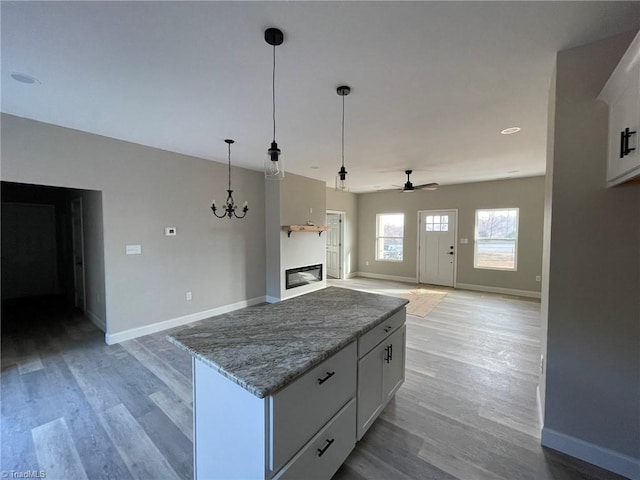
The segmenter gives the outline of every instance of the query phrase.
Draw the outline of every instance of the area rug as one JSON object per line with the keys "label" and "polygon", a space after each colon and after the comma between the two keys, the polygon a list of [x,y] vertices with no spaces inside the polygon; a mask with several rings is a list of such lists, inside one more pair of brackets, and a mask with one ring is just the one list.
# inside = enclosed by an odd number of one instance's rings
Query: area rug
{"label": "area rug", "polygon": [[408,299],[409,303],[406,308],[408,314],[421,317],[425,317],[451,290],[450,288],[431,285],[421,284],[419,288],[411,290],[407,293],[401,294],[402,297]]}

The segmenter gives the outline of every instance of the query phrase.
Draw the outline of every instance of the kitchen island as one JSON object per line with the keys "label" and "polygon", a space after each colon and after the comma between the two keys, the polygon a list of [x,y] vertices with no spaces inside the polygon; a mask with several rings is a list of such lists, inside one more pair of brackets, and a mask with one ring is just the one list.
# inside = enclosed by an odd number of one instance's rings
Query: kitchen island
{"label": "kitchen island", "polygon": [[405,299],[333,287],[324,289],[277,303],[246,308],[207,320],[169,335],[168,340],[193,355],[194,421],[194,471],[196,479],[223,478],[259,478],[263,479],[306,478],[331,478],[404,380]]}

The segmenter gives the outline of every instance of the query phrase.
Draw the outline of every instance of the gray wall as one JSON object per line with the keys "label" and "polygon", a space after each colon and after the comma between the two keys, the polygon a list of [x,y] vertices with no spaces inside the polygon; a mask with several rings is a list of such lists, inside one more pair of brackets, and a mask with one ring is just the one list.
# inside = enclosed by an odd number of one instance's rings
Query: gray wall
{"label": "gray wall", "polygon": [[[392,191],[363,194],[359,195],[358,211],[359,215],[358,248],[359,256],[358,271],[370,273],[415,279],[417,275],[417,214],[418,210],[443,209],[458,209],[458,238],[469,238],[468,245],[457,244],[457,283],[536,292],[540,292],[540,283],[534,277],[541,275],[542,251],[542,236],[544,201],[544,177],[529,178],[444,186],[435,191],[418,191],[408,194]],[[520,208],[518,252],[518,270],[514,272],[477,269],[473,268],[475,209],[515,207]],[[404,261],[400,262],[380,262],[375,260],[375,225],[377,213],[405,213]]]}
{"label": "gray wall", "polygon": [[326,206],[327,210],[341,211],[345,213],[345,223],[344,227],[345,233],[345,237],[343,240],[343,247],[345,258],[345,270],[344,274],[346,278],[357,271],[358,253],[357,247],[358,237],[358,201],[359,195],[347,192],[337,191],[333,188],[326,188]]}
{"label": "gray wall", "polygon": [[636,459],[640,456],[640,184],[605,188],[608,109],[596,97],[634,35],[628,34],[559,53],[557,57],[552,193],[553,197],[550,241],[546,394],[543,444],[547,444],[555,432]]}
{"label": "gray wall", "polygon": [[[265,241],[264,182],[262,173],[243,169],[233,169],[233,187],[238,201],[249,200],[250,211],[244,220],[216,219],[209,208],[212,198],[224,201],[227,179],[226,165],[2,114],[2,180],[102,191],[107,331],[112,334],[250,299],[265,296]],[[125,255],[126,244],[142,244],[142,255]],[[223,159],[226,152],[221,131],[219,142],[212,140],[212,150],[219,151]],[[165,238],[163,229],[168,226],[177,227],[178,236]],[[193,291],[193,301],[185,301],[185,291]]]}

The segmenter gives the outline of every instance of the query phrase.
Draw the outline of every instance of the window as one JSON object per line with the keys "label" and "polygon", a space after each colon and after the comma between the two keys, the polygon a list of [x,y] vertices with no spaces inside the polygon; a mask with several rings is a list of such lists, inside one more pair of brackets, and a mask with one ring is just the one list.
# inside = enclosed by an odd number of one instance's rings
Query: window
{"label": "window", "polygon": [[476,210],[475,235],[474,266],[476,268],[506,270],[516,270],[517,262],[517,245],[519,208],[505,209]]}
{"label": "window", "polygon": [[403,256],[404,219],[404,214],[377,214],[376,219],[376,260],[387,261],[403,261]]}
{"label": "window", "polygon": [[449,215],[427,215],[425,225],[426,231],[431,232],[447,232],[449,229],[448,220],[449,222]]}

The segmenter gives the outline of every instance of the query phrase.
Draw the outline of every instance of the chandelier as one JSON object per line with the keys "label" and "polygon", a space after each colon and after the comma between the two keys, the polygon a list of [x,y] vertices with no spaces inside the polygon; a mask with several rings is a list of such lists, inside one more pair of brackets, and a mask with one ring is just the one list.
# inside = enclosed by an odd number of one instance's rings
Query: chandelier
{"label": "chandelier", "polygon": [[238,207],[235,203],[232,195],[233,191],[231,188],[231,145],[235,141],[231,139],[226,139],[224,140],[228,145],[228,195],[222,209],[223,210],[221,215],[217,214],[218,207],[216,206],[215,199],[212,202],[211,208],[215,216],[219,218],[223,218],[226,216],[230,218],[234,217],[240,219],[245,217],[248,210],[248,202],[244,202],[242,210],[242,215],[238,215],[236,211]]}

